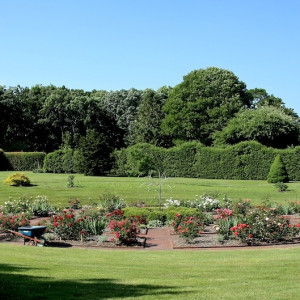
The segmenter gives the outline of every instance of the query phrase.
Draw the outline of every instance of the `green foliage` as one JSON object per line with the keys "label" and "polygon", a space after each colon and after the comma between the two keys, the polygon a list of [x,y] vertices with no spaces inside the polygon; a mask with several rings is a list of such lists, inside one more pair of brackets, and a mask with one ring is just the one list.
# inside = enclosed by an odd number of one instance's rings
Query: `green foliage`
{"label": "green foliage", "polygon": [[280,154],[285,165],[290,180],[300,180],[300,147],[290,148],[283,150],[268,148],[254,141],[242,142],[238,144],[224,148],[210,147],[205,147],[199,143],[195,142],[188,142],[172,148],[166,149],[147,144],[139,144],[114,152],[115,161],[114,170],[114,174],[125,176],[136,176],[149,174],[150,170],[163,170],[168,177],[190,177],[214,179],[266,180],[271,165],[276,155]]}
{"label": "green foliage", "polygon": [[62,149],[64,150],[59,150],[49,153],[45,156],[44,162],[43,169],[44,172],[53,173],[83,173],[83,159],[82,154],[80,151],[76,150],[75,151],[71,149]]}
{"label": "green foliage", "polygon": [[108,212],[112,212],[116,210],[119,210],[125,207],[126,205],[123,199],[116,195],[111,193],[106,193],[99,196],[100,202],[103,208]]}
{"label": "green foliage", "polygon": [[277,182],[276,184],[275,182],[275,186],[279,192],[283,192],[287,190],[288,189],[288,185],[282,182]]}
{"label": "green foliage", "polygon": [[44,168],[43,166],[44,172],[57,173],[62,173],[64,172],[63,165],[63,159],[65,152],[64,150],[58,150],[47,154],[44,160]]}
{"label": "green foliage", "polygon": [[30,208],[32,212],[35,216],[44,217],[50,216],[51,214],[55,213],[55,209],[51,204],[50,205],[46,196],[38,196],[31,202],[30,207]]}
{"label": "green foliage", "polygon": [[110,156],[113,150],[112,146],[109,142],[106,136],[94,130],[89,130],[84,138],[81,139],[80,148],[83,157],[84,163],[84,174],[89,176],[106,175],[111,169],[112,161]]}
{"label": "green foliage", "polygon": [[250,105],[248,97],[246,93],[246,85],[237,78],[232,72],[225,70],[211,67],[211,68],[195,70],[183,77],[183,82],[174,87],[170,93],[167,101],[163,109],[166,114],[162,124],[163,133],[170,136],[174,139],[189,140],[198,140],[207,145],[211,144],[212,140],[212,134],[216,131],[222,129],[227,123],[242,107]]}
{"label": "green foliage", "polygon": [[164,145],[166,137],[163,136],[160,129],[162,121],[164,117],[164,112],[162,111],[162,107],[167,99],[170,88],[166,87],[163,87],[156,91],[147,88],[143,93],[141,102],[138,108],[138,112],[136,120],[137,121],[133,123],[132,144],[141,143],[148,143],[153,144],[159,146]]}
{"label": "green foliage", "polygon": [[283,109],[281,109],[271,106],[262,106],[257,109],[247,109],[243,110],[230,120],[226,127],[222,131],[215,133],[215,145],[230,145],[238,143],[242,141],[251,140],[255,140],[266,146],[277,148],[285,148],[290,145],[298,145],[299,142],[298,137],[300,132],[298,118],[296,118],[286,114]]}
{"label": "green foliage", "polygon": [[283,162],[280,155],[277,155],[272,165],[271,166],[270,171],[268,175],[267,180],[269,183],[288,182],[289,180],[287,172]]}
{"label": "green foliage", "polygon": [[[45,159],[46,154],[42,152],[5,152],[5,155],[9,163],[9,169],[11,169],[17,171],[31,171],[37,169],[41,169],[43,165],[44,157]],[[7,165],[7,161],[5,164]]]}
{"label": "green foliage", "polygon": [[74,180],[75,176],[74,175],[70,175],[68,176],[68,180],[67,187],[69,188],[73,188],[74,186]]}
{"label": "green foliage", "polygon": [[11,186],[30,186],[31,184],[30,179],[23,173],[14,173],[6,178],[4,182],[5,183]]}

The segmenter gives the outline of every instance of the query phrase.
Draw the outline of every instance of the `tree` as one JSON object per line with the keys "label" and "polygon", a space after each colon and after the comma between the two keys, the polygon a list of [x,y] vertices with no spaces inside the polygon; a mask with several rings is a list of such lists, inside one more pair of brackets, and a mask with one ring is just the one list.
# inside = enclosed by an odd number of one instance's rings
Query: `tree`
{"label": "tree", "polygon": [[105,135],[94,130],[89,130],[86,135],[86,136],[81,139],[80,147],[80,151],[83,157],[84,163],[84,174],[89,176],[106,175],[110,171],[112,162],[110,157],[113,150],[113,148],[110,144]]}
{"label": "tree", "polygon": [[286,108],[284,103],[282,99],[271,94],[271,95],[268,94],[265,89],[257,88],[253,89],[251,89],[246,92],[248,93],[251,100],[251,108],[255,108],[254,109],[258,108],[262,106],[271,106],[283,109],[285,113],[294,117],[298,117],[298,116],[294,111],[294,110],[290,108]]}
{"label": "tree", "polygon": [[135,89],[131,89],[129,90],[125,90],[115,91],[105,94],[101,102],[103,109],[109,113],[115,120],[120,129],[122,129],[125,135],[124,138],[127,143],[131,138],[132,130],[132,126],[136,119],[138,107],[141,101],[143,92]]}
{"label": "tree", "polygon": [[183,78],[183,82],[174,87],[169,96],[163,109],[166,114],[162,124],[162,129],[164,133],[170,136],[174,139],[189,140],[198,140],[207,145],[212,144],[212,136],[214,132],[223,128],[227,123],[241,108],[250,106],[249,94],[246,93],[246,85],[237,78],[232,72],[225,70],[211,67],[211,68],[196,70],[191,72]]}
{"label": "tree", "polygon": [[287,172],[280,155],[277,155],[273,163],[270,168],[269,174],[268,175],[267,180],[269,183],[288,182],[288,176]]}
{"label": "tree", "polygon": [[167,99],[169,92],[172,89],[169,87],[163,87],[156,91],[150,89],[146,89],[143,94],[141,102],[138,108],[138,113],[136,121],[133,125],[132,136],[132,144],[139,143],[149,143],[158,146],[166,146],[167,142],[166,137],[161,134],[161,124],[164,117],[164,113],[162,110],[162,108]]}
{"label": "tree", "polygon": [[215,138],[214,145],[230,145],[238,143],[242,141],[256,140],[257,141],[264,145],[277,148],[286,148],[287,146],[299,144],[299,121],[298,119],[284,113],[283,109],[270,106],[262,106],[257,109],[245,109],[238,113],[227,125],[222,131],[215,133]]}

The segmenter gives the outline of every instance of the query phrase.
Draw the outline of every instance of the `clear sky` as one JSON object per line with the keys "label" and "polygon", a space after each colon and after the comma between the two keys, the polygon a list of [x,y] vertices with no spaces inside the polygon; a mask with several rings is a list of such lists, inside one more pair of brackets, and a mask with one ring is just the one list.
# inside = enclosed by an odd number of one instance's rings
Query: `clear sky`
{"label": "clear sky", "polygon": [[293,108],[300,115],[299,89],[300,85],[300,1],[294,0],[80,0],[0,0],[0,35],[1,39],[0,54],[0,85],[13,86],[18,85],[31,87],[36,84],[63,86],[87,90],[98,89],[111,90],[128,89],[132,87],[139,89],[151,88],[156,89],[164,85],[174,86],[182,81],[182,77],[193,70],[213,66],[230,70],[246,83],[248,88],[265,88],[267,92],[283,99],[287,107]]}

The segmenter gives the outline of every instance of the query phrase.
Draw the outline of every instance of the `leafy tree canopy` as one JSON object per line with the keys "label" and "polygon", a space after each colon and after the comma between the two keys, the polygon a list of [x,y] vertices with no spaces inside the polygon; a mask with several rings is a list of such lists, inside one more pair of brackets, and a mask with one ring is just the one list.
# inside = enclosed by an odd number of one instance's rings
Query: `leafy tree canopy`
{"label": "leafy tree canopy", "polygon": [[235,116],[222,131],[215,133],[215,138],[214,145],[230,145],[238,143],[242,141],[256,140],[257,141],[264,145],[277,148],[285,148],[291,145],[298,145],[299,143],[298,136],[299,138],[299,120],[296,118],[286,114],[283,109],[270,106],[262,106],[256,109],[244,109]]}
{"label": "leafy tree canopy", "polygon": [[227,123],[241,108],[251,106],[249,95],[246,91],[246,85],[237,78],[232,72],[222,69],[211,67],[209,68],[196,70],[191,72],[183,78],[183,82],[174,87],[163,109],[166,114],[162,124],[162,129],[164,133],[170,136],[174,139],[189,140],[198,140],[207,145],[212,144],[212,135],[217,130],[221,130]]}

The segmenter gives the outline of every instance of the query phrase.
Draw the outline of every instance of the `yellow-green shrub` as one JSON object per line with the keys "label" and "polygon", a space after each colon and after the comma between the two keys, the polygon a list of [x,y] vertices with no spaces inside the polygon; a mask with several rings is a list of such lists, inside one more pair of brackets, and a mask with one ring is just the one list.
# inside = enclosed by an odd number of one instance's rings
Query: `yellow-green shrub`
{"label": "yellow-green shrub", "polygon": [[11,186],[30,186],[30,179],[23,173],[15,173],[7,177],[3,182]]}

